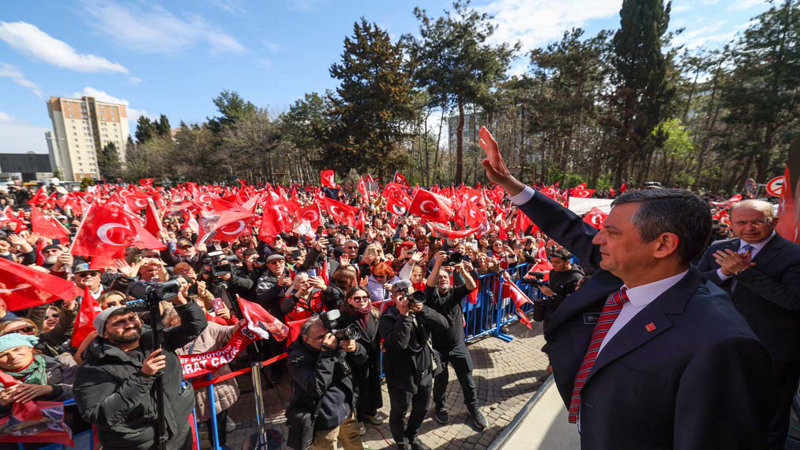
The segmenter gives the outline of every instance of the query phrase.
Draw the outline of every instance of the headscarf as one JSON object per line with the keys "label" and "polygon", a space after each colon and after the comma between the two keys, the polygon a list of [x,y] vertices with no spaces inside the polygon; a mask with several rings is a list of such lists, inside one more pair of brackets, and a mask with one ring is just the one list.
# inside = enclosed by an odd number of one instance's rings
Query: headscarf
{"label": "headscarf", "polygon": [[[43,356],[39,355],[35,355],[29,365],[16,371],[12,371],[4,370],[5,373],[17,380],[26,384],[47,385],[47,379],[46,362]],[[24,335],[19,333],[11,333],[0,337],[0,353],[13,348],[23,346],[32,348],[38,343],[39,338],[35,336]]]}

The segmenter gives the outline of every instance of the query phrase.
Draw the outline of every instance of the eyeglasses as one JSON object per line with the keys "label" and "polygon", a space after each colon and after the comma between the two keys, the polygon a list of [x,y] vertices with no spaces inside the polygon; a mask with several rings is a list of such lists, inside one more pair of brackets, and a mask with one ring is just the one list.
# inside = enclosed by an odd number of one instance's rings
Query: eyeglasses
{"label": "eyeglasses", "polygon": [[356,249],[359,247],[355,246],[346,246],[345,249]]}
{"label": "eyeglasses", "polygon": [[29,325],[21,328],[6,331],[4,334],[20,333],[25,334],[31,334],[35,333],[35,329],[34,327]]}
{"label": "eyeglasses", "polygon": [[736,221],[732,222],[735,226],[739,227],[743,227],[748,225],[748,224],[756,228],[759,228],[766,225],[771,223],[773,219],[759,219],[761,220],[743,221]]}
{"label": "eyeglasses", "polygon": [[387,275],[374,275],[372,276],[376,279],[386,279],[387,277]]}
{"label": "eyeglasses", "polygon": [[370,300],[371,299],[367,296],[353,296],[355,297],[351,297],[351,300],[358,302],[366,302]]}
{"label": "eyeglasses", "polygon": [[83,273],[78,273],[74,275],[77,277],[92,277],[99,276],[99,272],[81,272]]}
{"label": "eyeglasses", "polygon": [[45,316],[45,319],[49,319],[53,318],[57,319],[59,318],[59,314],[58,313],[54,313]]}

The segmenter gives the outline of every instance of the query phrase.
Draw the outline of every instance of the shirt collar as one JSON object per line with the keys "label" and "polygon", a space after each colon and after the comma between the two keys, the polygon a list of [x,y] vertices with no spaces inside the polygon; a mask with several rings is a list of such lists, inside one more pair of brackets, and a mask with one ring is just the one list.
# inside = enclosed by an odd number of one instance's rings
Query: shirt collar
{"label": "shirt collar", "polygon": [[753,249],[754,250],[759,250],[759,251],[768,243],[773,239],[776,234],[776,231],[773,231],[771,235],[766,239],[758,243],[754,244],[749,244],[742,239],[740,239],[740,243],[739,248],[740,249],[746,245],[750,245]]}
{"label": "shirt collar", "polygon": [[633,306],[640,308],[646,306],[667,290],[679,282],[688,272],[688,270],[673,276],[633,288],[628,288],[626,292],[628,299]]}

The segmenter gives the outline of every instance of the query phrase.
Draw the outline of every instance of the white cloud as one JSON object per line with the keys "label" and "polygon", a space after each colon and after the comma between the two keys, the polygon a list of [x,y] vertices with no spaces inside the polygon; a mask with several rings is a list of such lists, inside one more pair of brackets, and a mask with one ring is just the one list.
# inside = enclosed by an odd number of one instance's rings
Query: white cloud
{"label": "white cloud", "polygon": [[765,0],[738,0],[731,4],[728,9],[732,11],[743,11],[751,8],[757,6],[762,6],[766,4]]}
{"label": "white cloud", "polygon": [[60,67],[81,72],[96,72],[129,73],[128,69],[120,64],[111,62],[105,58],[90,54],[80,54],[68,44],[49,35],[34,25],[24,22],[0,22],[0,40],[4,41],[12,48],[36,60]]}
{"label": "white cloud", "polygon": [[14,117],[4,112],[0,111],[0,123],[9,123],[15,121]]}
{"label": "white cloud", "polygon": [[123,46],[139,51],[151,53],[173,53],[200,45],[208,46],[215,53],[227,52],[236,53],[243,53],[247,51],[233,36],[224,32],[198,15],[188,14],[183,17],[178,17],[159,5],[147,6],[141,2],[138,6],[130,5],[124,6],[113,1],[83,0],[84,12],[90,19],[90,25],[110,39]]}
{"label": "white cloud", "polygon": [[130,83],[133,84],[137,84],[143,81],[141,78],[137,77],[130,77],[129,80]]}
{"label": "white cloud", "polygon": [[213,6],[235,15],[244,15],[246,11],[243,0],[209,0],[209,3]]}
{"label": "white cloud", "polygon": [[121,99],[113,96],[104,91],[88,86],[82,90],[71,95],[72,98],[79,98],[85,96],[89,96],[101,101],[112,103],[122,104],[126,106],[128,119],[129,120],[132,132],[135,128],[135,124],[140,116],[152,117],[153,116],[146,111],[130,107],[130,102],[125,99]]}
{"label": "white cloud", "polygon": [[493,15],[498,26],[492,38],[495,43],[513,43],[520,40],[525,51],[531,50],[552,40],[561,38],[564,32],[572,27],[581,27],[591,20],[612,17],[619,14],[622,0],[564,0],[557,2],[550,0],[495,0],[485,7],[475,8]]}
{"label": "white cloud", "polygon": [[0,77],[11,78],[16,83],[21,86],[31,90],[36,95],[40,98],[44,97],[42,90],[37,84],[25,78],[23,72],[14,66],[6,63],[0,63]]}
{"label": "white cloud", "polygon": [[[30,151],[37,153],[48,153],[45,132],[50,131],[49,128],[40,127],[18,122],[13,119],[9,121],[0,120],[0,135],[3,137],[0,141],[0,153],[26,153]],[[4,113],[0,113],[1,118]]]}

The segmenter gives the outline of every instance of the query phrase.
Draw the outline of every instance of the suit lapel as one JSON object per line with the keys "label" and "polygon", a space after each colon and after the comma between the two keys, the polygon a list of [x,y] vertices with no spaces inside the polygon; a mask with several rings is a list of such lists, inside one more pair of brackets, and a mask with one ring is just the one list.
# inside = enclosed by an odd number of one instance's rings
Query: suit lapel
{"label": "suit lapel", "polygon": [[610,273],[606,271],[600,270],[593,275],[591,279],[578,290],[566,298],[559,306],[551,318],[548,327],[549,330],[553,330],[567,320],[591,306],[600,302],[600,306],[606,300],[609,294],[619,289],[623,284],[621,280]]}
{"label": "suit lapel", "polygon": [[775,257],[779,255],[784,245],[784,242],[782,237],[776,234],[758,253],[752,261],[757,265],[755,267],[764,266]]}
{"label": "suit lapel", "polygon": [[666,314],[681,314],[689,298],[693,295],[702,279],[700,273],[692,268],[684,278],[659,296],[637,314],[612,337],[599,354],[587,379],[587,383],[596,372],[608,364],[641,346],[672,327],[672,322]]}

